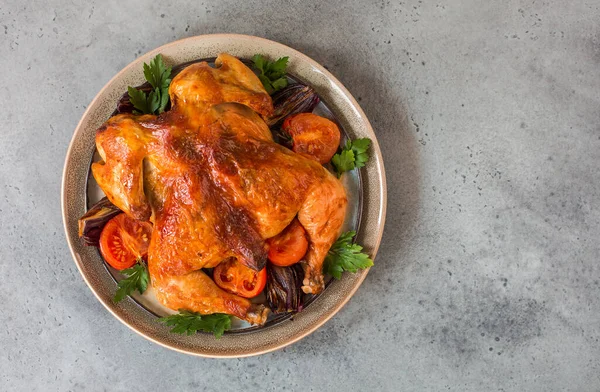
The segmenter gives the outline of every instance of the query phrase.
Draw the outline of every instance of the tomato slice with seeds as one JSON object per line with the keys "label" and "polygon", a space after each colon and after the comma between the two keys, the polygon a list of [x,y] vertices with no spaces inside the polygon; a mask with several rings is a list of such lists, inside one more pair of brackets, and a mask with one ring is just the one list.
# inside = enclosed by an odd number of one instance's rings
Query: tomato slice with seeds
{"label": "tomato slice with seeds", "polygon": [[258,272],[246,266],[239,262],[233,257],[223,261],[214,268],[213,273],[213,278],[216,284],[223,289],[231,293],[242,297],[249,298],[255,297],[261,293],[266,285],[267,277],[267,272],[265,268]]}
{"label": "tomato slice with seeds", "polygon": [[317,161],[322,164],[329,162],[338,149],[341,136],[338,126],[330,120],[312,113],[299,113],[287,117],[282,124],[282,131],[291,137],[293,142],[292,150],[297,153],[307,158]]}
{"label": "tomato slice with seeds", "polygon": [[267,240],[269,246],[268,259],[275,265],[285,267],[292,265],[300,261],[305,255],[309,245],[306,231],[298,220],[295,218],[281,233]]}
{"label": "tomato slice with seeds", "polygon": [[152,230],[152,224],[136,220],[123,213],[116,216],[107,222],[100,236],[100,251],[105,261],[112,267],[118,270],[129,268],[135,264],[137,259],[147,257],[148,249],[150,242]]}

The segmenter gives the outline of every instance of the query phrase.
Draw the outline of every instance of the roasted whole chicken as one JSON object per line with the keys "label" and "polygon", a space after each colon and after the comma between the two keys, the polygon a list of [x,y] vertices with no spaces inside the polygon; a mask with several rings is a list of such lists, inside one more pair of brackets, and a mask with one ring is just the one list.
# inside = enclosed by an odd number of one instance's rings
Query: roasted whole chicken
{"label": "roasted whole chicken", "polygon": [[96,145],[103,161],[91,165],[94,177],[111,202],[133,218],[154,223],[148,257],[148,265],[153,287],[160,302],[171,309],[185,309],[203,314],[222,313],[231,314],[254,324],[264,324],[269,310],[264,306],[224,291],[201,269],[213,267],[232,257],[254,270],[265,268],[268,249],[265,240],[277,235],[296,217],[308,233],[309,248],[302,264],[304,271],[303,292],[316,294],[324,289],[322,268],[325,255],[340,233],[346,211],[347,199],[343,185],[321,165],[274,142],[265,121],[273,111],[271,99],[254,73],[239,60],[227,54],[220,54],[213,68],[205,62],[190,65],[174,78],[169,89],[172,109],[160,115],[119,114],[111,118],[96,132]]}

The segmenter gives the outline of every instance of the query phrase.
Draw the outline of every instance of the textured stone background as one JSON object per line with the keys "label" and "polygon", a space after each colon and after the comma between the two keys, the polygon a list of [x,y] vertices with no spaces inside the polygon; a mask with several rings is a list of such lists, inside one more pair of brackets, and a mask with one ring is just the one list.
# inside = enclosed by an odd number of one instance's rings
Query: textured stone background
{"label": "textured stone background", "polygon": [[[0,105],[4,111],[0,127],[0,323],[0,390],[256,390],[523,391],[600,390],[600,246],[599,102],[600,76],[599,2],[589,1],[348,1],[191,1],[185,2],[99,1],[93,2],[4,0],[0,5]],[[88,102],[115,73],[142,53],[179,38],[215,32],[234,32],[266,37],[294,47],[327,66],[356,96],[373,124],[384,153],[389,188],[387,224],[377,264],[351,302],[320,330],[289,348],[260,357],[236,360],[213,360],[190,357],[156,346],[130,331],[107,312],[89,291],[72,261],[63,234],[59,197],[63,160],[73,131]]]}

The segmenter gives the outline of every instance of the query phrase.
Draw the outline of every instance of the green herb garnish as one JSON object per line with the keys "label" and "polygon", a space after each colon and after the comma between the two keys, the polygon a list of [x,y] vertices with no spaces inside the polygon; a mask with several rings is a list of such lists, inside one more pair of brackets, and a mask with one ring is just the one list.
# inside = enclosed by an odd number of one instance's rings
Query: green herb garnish
{"label": "green herb garnish", "polygon": [[118,282],[118,287],[113,300],[116,304],[122,300],[136,290],[142,295],[146,290],[149,282],[149,276],[147,268],[143,260],[139,258],[134,266],[120,271],[121,274],[128,277]]}
{"label": "green herb garnish", "polygon": [[129,98],[135,109],[137,109],[136,114],[160,114],[164,111],[169,101],[168,89],[171,81],[171,67],[166,67],[162,59],[162,55],[158,54],[149,64],[144,63],[144,75],[147,81],[152,86],[153,90],[148,93],[129,86],[128,91]]}
{"label": "green herb garnish", "polygon": [[191,335],[200,330],[206,332],[212,332],[216,338],[220,338],[226,330],[231,329],[231,318],[229,315],[219,314],[202,315],[198,313],[184,310],[180,310],[178,314],[172,315],[167,317],[159,318],[158,321],[173,327],[170,332],[174,333]]}
{"label": "green herb garnish", "polygon": [[365,269],[371,267],[373,263],[372,259],[366,254],[362,252],[363,247],[357,244],[353,244],[352,240],[356,234],[354,230],[342,234],[330,249],[325,258],[324,267],[324,272],[339,280],[344,271],[355,273],[360,269]]}
{"label": "green herb garnish", "polygon": [[367,151],[371,144],[371,140],[368,138],[362,138],[351,141],[349,139],[340,153],[333,156],[331,161],[339,177],[344,172],[359,168],[364,167],[369,158]]}
{"label": "green herb garnish", "polygon": [[255,68],[256,68],[261,72],[258,76],[266,91],[271,94],[287,86],[288,82],[286,76],[286,69],[289,57],[283,57],[273,62],[269,61],[259,54],[255,54],[252,59]]}
{"label": "green herb garnish", "polygon": [[336,154],[332,157],[331,161],[336,170],[338,177],[344,172],[349,171],[355,168],[355,158],[354,154],[352,150],[347,150],[343,149],[340,154]]}

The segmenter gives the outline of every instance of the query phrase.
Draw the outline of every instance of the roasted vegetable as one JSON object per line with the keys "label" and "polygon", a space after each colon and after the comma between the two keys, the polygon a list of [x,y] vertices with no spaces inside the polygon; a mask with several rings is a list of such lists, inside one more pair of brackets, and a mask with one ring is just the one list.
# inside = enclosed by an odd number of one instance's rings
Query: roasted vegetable
{"label": "roasted vegetable", "polygon": [[112,267],[118,270],[123,270],[131,267],[135,264],[137,260],[147,258],[149,246],[153,228],[151,223],[136,220],[123,213],[111,219],[105,226],[101,233],[99,243],[100,251],[105,261]]}
{"label": "roasted vegetable", "polygon": [[283,231],[274,237],[268,239],[269,250],[268,257],[272,264],[282,267],[286,267],[294,264],[300,261],[306,253],[308,248],[308,236],[306,231],[297,219],[294,219]]}
{"label": "roasted vegetable", "polygon": [[291,149],[298,154],[323,164],[328,163],[337,151],[339,147],[341,135],[338,126],[332,121],[324,117],[319,116],[313,113],[300,113],[286,117],[281,128],[283,134],[288,135],[292,140],[292,145]]}
{"label": "roasted vegetable", "polygon": [[99,241],[102,230],[107,222],[114,217],[122,212],[119,208],[114,205],[105,197],[98,202],[87,211],[79,220],[79,237],[81,237],[86,245],[91,246],[99,246]]}
{"label": "roasted vegetable", "polygon": [[267,124],[271,127],[276,125],[284,120],[288,116],[299,113],[310,112],[316,107],[320,100],[314,89],[311,87],[298,83],[290,85],[274,94],[272,97],[274,109],[274,114],[267,120]]}
{"label": "roasted vegetable", "polygon": [[302,289],[303,271],[302,267],[298,263],[288,267],[280,267],[269,263],[267,269],[267,280],[266,293],[269,306],[274,313],[300,312],[303,307],[303,293]]}
{"label": "roasted vegetable", "polygon": [[216,284],[224,290],[245,298],[251,298],[255,297],[261,293],[265,286],[267,278],[267,272],[265,267],[258,272],[246,266],[233,257],[223,261],[214,268],[213,273],[213,278]]}

